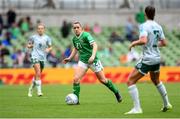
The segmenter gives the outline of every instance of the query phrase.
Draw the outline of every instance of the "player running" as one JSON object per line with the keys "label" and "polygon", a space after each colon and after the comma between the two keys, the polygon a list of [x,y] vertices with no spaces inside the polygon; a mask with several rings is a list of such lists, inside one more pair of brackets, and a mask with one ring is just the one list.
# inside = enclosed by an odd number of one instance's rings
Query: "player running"
{"label": "player running", "polygon": [[134,106],[129,112],[128,112],[124,114],[135,114],[142,113],[142,111],[140,103],[138,90],[135,84],[140,79],[146,74],[149,72],[150,72],[150,76],[152,81],[157,88],[163,100],[163,108],[161,109],[164,113],[165,112],[173,107],[172,106],[169,101],[166,89],[162,82],[159,80],[160,70],[160,60],[161,60],[160,56],[160,52],[158,47],[161,47],[166,46],[166,43],[164,34],[162,28],[159,24],[154,21],[155,12],[155,8],[152,6],[148,6],[145,8],[145,12],[147,19],[147,21],[140,26],[140,31],[139,40],[132,42],[130,46],[129,45],[129,50],[137,45],[143,45],[143,55],[139,62],[136,64],[135,68],[129,76],[128,82],[127,83],[129,92],[133,100]]}
{"label": "player running", "polygon": [[80,79],[84,76],[88,69],[89,67],[94,72],[99,81],[110,89],[115,95],[118,102],[121,102],[122,100],[122,99],[117,88],[115,87],[111,81],[106,79],[103,72],[103,67],[101,63],[101,62],[97,56],[97,45],[93,38],[88,32],[84,32],[81,24],[79,23],[81,22],[74,22],[73,24],[73,28],[75,35],[72,40],[73,42],[74,47],[71,53],[71,55],[63,60],[63,63],[66,63],[70,61],[75,55],[77,52],[79,55],[79,59],[78,66],[77,66],[73,80],[73,92],[78,98],[79,100],[80,86]]}
{"label": "player running", "polygon": [[32,83],[29,88],[28,95],[30,97],[32,97],[32,92],[34,87],[36,86],[37,88],[37,94],[38,96],[42,96],[43,94],[41,88],[41,72],[43,71],[44,65],[44,61],[45,63],[47,53],[49,53],[52,48],[51,45],[51,40],[48,36],[44,34],[45,30],[45,28],[44,24],[41,23],[37,25],[37,34],[32,36],[29,40],[28,43],[27,47],[30,49],[32,49],[31,52],[31,62],[32,62],[35,73],[35,75],[33,79],[32,78]]}

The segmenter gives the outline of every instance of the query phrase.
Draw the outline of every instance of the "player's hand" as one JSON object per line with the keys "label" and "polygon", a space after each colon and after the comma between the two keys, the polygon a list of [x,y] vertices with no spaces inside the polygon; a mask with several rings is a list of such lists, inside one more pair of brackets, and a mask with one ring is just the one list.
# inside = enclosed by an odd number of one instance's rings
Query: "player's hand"
{"label": "player's hand", "polygon": [[71,58],[66,58],[61,62],[64,64],[65,64],[70,61],[71,61]]}
{"label": "player's hand", "polygon": [[94,58],[95,57],[91,56],[88,61],[89,64],[92,64],[94,60]]}
{"label": "player's hand", "polygon": [[49,47],[48,49],[47,47],[45,50],[46,53],[49,53],[50,51]]}
{"label": "player's hand", "polygon": [[33,44],[32,43],[28,43],[30,44],[27,44],[27,48],[33,48]]}
{"label": "player's hand", "polygon": [[131,50],[134,46],[134,45],[135,44],[131,43],[128,49],[129,49],[130,52]]}

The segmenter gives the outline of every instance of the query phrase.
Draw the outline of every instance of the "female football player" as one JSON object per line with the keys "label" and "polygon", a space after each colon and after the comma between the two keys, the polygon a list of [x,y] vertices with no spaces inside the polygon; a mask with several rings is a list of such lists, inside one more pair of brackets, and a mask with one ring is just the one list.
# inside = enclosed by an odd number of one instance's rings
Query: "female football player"
{"label": "female football player", "polygon": [[87,32],[83,31],[82,24],[81,26],[80,22],[74,22],[73,25],[73,30],[75,34],[75,35],[72,40],[73,42],[74,47],[69,57],[64,59],[63,62],[66,63],[72,60],[72,59],[76,54],[77,52],[79,55],[79,59],[78,66],[77,66],[73,80],[74,81],[73,88],[73,93],[77,95],[78,99],[79,98],[80,88],[80,79],[84,76],[88,69],[89,68],[93,71],[100,82],[106,86],[114,93],[116,98],[118,102],[121,102],[122,99],[117,88],[115,87],[111,81],[105,78],[103,71],[103,67],[101,63],[101,62],[97,56],[97,47],[98,47],[92,36]]}
{"label": "female football player", "polygon": [[135,84],[140,79],[146,74],[149,72],[152,81],[157,88],[163,100],[163,106],[162,111],[164,112],[172,108],[171,104],[169,102],[167,92],[165,87],[163,83],[159,80],[160,70],[160,52],[158,47],[161,47],[166,46],[166,42],[164,34],[162,28],[159,24],[154,21],[155,12],[155,8],[152,6],[147,6],[145,9],[145,13],[147,18],[146,22],[141,25],[140,27],[140,31],[139,40],[135,41],[133,41],[129,47],[129,50],[131,50],[131,48],[136,46],[139,45],[143,45],[143,55],[139,62],[136,64],[135,68],[129,76],[128,82],[127,83],[129,92],[133,100],[134,104],[134,107],[128,112],[124,114],[135,114],[142,113],[142,109],[140,105],[139,96],[138,90]]}
{"label": "female football player", "polygon": [[33,88],[36,86],[37,88],[37,94],[38,96],[42,96],[43,94],[41,88],[41,83],[42,85],[41,78],[41,72],[43,71],[44,65],[45,60],[46,62],[46,57],[47,53],[49,53],[52,48],[51,45],[51,40],[49,36],[48,36],[44,33],[45,31],[45,25],[41,23],[37,25],[37,34],[34,35],[29,38],[31,39],[29,39],[27,47],[30,49],[32,49],[31,52],[31,62],[32,62],[35,73],[33,80],[32,78],[32,83],[30,87],[29,86],[28,96],[31,97],[32,97]]}

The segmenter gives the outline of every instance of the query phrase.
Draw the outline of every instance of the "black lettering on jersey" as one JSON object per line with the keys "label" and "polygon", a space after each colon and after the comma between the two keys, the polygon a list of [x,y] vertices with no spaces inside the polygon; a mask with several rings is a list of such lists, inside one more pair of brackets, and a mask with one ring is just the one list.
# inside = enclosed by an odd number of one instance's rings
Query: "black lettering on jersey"
{"label": "black lettering on jersey", "polygon": [[42,44],[40,42],[39,44],[39,48],[42,48]]}

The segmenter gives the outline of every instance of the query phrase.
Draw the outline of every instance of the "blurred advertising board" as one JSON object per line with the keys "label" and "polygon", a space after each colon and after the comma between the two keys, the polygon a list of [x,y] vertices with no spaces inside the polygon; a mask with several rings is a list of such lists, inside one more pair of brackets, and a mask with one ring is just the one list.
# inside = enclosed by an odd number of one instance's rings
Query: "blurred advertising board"
{"label": "blurred advertising board", "polygon": [[[74,72],[74,68],[46,68],[43,72],[41,78],[42,82],[45,84],[71,84],[73,79]],[[15,84],[30,84],[32,79],[34,75],[34,70],[32,69],[0,69],[0,81],[4,84],[10,84],[8,85]],[[109,79],[110,79],[115,83],[125,83],[127,82],[129,73],[134,69],[130,67],[105,67],[104,70],[105,76]],[[164,82],[180,82],[180,67],[161,67],[161,69],[160,80]],[[88,71],[81,81],[81,83],[99,83],[95,75],[92,71],[88,70]],[[140,80],[138,81],[142,82],[149,82],[150,80],[149,74],[145,76]]]}

